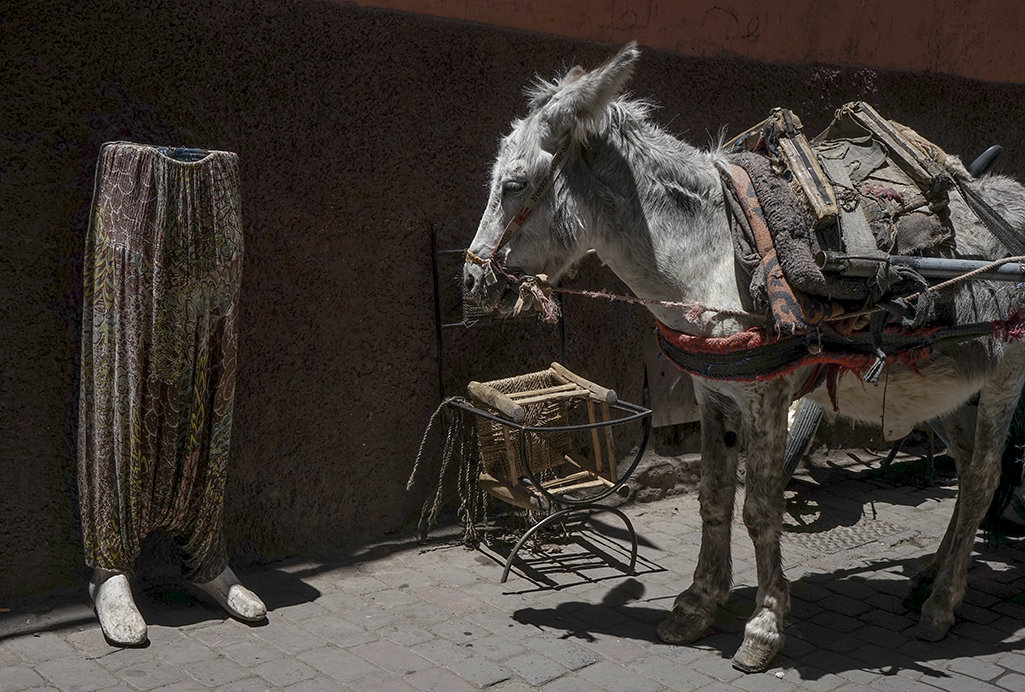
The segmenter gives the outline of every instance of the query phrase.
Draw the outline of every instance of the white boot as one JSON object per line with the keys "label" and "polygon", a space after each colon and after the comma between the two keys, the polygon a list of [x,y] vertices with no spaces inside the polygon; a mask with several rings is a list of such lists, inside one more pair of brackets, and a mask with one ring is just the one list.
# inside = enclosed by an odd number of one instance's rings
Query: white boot
{"label": "white boot", "polygon": [[123,573],[99,569],[95,569],[89,585],[89,593],[100,621],[102,632],[111,643],[121,646],[137,646],[147,642],[147,626],[134,601],[128,579]]}
{"label": "white boot", "polygon": [[203,583],[193,582],[195,586],[210,596],[226,610],[229,614],[238,619],[247,622],[258,622],[264,620],[266,616],[266,606],[256,594],[242,585],[229,567],[211,581]]}

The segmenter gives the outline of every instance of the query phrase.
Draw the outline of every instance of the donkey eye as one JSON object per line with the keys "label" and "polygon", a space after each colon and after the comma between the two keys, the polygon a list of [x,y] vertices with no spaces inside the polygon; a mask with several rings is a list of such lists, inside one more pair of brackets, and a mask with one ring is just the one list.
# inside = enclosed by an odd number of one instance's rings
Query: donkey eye
{"label": "donkey eye", "polygon": [[522,180],[514,180],[516,179],[503,182],[503,191],[506,193],[517,193],[522,191],[526,187],[526,182]]}

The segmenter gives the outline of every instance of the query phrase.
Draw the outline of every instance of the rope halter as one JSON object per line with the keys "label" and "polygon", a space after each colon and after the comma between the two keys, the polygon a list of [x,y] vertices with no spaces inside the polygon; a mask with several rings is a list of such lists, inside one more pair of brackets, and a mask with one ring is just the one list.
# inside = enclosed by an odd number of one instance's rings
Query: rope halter
{"label": "rope halter", "polygon": [[495,267],[508,278],[515,279],[499,265],[497,253],[525,224],[536,208],[540,200],[550,188],[566,163],[572,142],[572,135],[566,134],[554,155],[548,170],[534,188],[530,196],[523,204],[506,226],[499,240],[486,259],[468,250],[465,259],[465,264],[475,264],[483,268],[486,286],[491,286],[497,282]]}

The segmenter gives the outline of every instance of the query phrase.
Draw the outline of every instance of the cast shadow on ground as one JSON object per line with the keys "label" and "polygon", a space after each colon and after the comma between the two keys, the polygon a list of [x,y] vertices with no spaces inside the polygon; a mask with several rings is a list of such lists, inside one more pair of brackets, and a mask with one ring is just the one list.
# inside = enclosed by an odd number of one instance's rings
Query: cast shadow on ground
{"label": "cast shadow on ground", "polygon": [[[0,640],[97,625],[97,618],[86,591],[86,577],[81,588],[61,590],[37,596],[22,597],[8,600],[10,612],[0,616]],[[160,575],[132,579],[133,596],[141,614],[149,625],[179,627],[207,621],[223,621],[231,618],[222,608],[181,579]],[[250,574],[240,573],[240,581],[260,596],[270,610],[314,601],[321,595],[319,591],[305,583],[296,575],[283,570],[269,569]],[[258,628],[266,624],[266,620],[258,623],[245,623]]]}
{"label": "cast shadow on ground", "polygon": [[[960,617],[946,638],[939,642],[923,642],[913,636],[918,614],[907,612],[885,614],[867,637],[856,632],[868,623],[821,608],[794,597],[794,614],[786,630],[787,640],[782,653],[772,662],[772,669],[794,670],[802,680],[817,680],[827,675],[862,669],[877,675],[895,675],[902,670],[919,672],[925,680],[949,677],[949,673],[931,666],[930,661],[974,657],[1025,650],[1025,641],[999,628]],[[567,602],[552,608],[523,608],[513,613],[513,619],[566,639],[595,640],[595,634],[660,644],[655,629],[672,607],[672,597],[644,599],[644,585],[631,578],[611,589],[601,603]],[[860,569],[806,575],[792,582],[792,592],[828,590],[831,594],[864,601],[869,591],[889,598],[907,589],[907,581],[893,578],[909,576],[921,565],[917,559],[868,563]],[[753,611],[756,589],[752,585],[735,588],[706,635],[690,646],[703,651],[718,651],[723,658],[731,658],[742,641],[745,621]],[[978,589],[1011,601],[1010,595],[1025,592],[1025,567],[1011,555],[1018,547],[1001,551],[1000,560],[1007,560],[1007,570],[995,570],[985,562],[976,561],[970,573],[968,590]],[[980,556],[989,561],[993,554]],[[889,641],[878,641],[884,635]]]}
{"label": "cast shadow on ground", "polygon": [[[543,591],[556,591],[570,587],[622,578],[627,576],[662,572],[666,569],[647,557],[645,549],[656,547],[640,534],[636,536],[638,547],[635,564],[630,571],[630,533],[622,526],[611,525],[591,517],[586,528],[578,527],[568,534],[553,540],[547,540],[536,546],[524,544],[513,560],[504,594],[522,594]],[[514,547],[514,541],[494,540],[479,546],[481,564],[494,563],[497,570],[504,566]]]}
{"label": "cast shadow on ground", "polygon": [[[869,452],[847,452],[853,458],[857,458],[861,466],[838,466],[830,465],[807,468],[802,476],[794,477],[787,487],[787,514],[790,520],[784,528],[786,533],[820,533],[844,526],[855,526],[866,513],[875,514],[875,503],[915,506],[928,501],[939,501],[956,497],[957,485],[952,458],[937,455],[932,469],[925,458],[901,458],[889,465],[881,465],[882,456]],[[853,495],[843,492],[844,487],[858,483],[857,494]]]}

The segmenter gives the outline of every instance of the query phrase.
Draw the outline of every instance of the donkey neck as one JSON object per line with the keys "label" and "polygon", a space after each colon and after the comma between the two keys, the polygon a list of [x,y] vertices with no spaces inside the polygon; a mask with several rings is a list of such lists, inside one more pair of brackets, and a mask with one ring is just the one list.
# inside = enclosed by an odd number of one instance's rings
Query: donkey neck
{"label": "donkey neck", "polygon": [[[717,166],[717,154],[700,151],[643,122],[630,136],[608,137],[585,144],[581,164],[592,178],[588,203],[594,220],[595,246],[598,255],[637,296],[646,300],[697,303],[724,310],[743,309],[734,269],[734,254]],[[710,312],[699,316],[688,310],[656,304],[647,307],[665,326],[695,335],[724,335],[744,327],[734,319],[710,320]]]}

